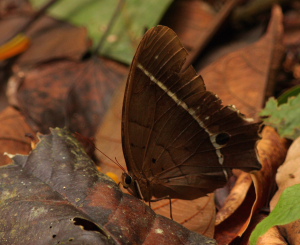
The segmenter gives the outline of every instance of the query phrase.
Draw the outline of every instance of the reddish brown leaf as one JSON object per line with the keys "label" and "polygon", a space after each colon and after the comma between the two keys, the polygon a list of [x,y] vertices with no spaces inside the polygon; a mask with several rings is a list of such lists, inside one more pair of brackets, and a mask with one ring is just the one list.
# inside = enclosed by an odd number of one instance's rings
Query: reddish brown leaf
{"label": "reddish brown leaf", "polygon": [[146,205],[135,197],[122,193],[117,184],[108,177],[98,172],[94,164],[88,157],[80,145],[70,133],[66,130],[55,129],[50,136],[43,136],[36,149],[28,156],[15,156],[15,163],[1,169],[1,175],[7,177],[1,179],[1,192],[6,189],[6,195],[2,196],[0,207],[1,218],[11,216],[12,211],[19,214],[20,219],[11,219],[2,220],[0,224],[2,235],[14,244],[21,239],[30,238],[31,244],[39,244],[40,238],[45,243],[54,243],[71,240],[76,243],[101,244],[111,243],[132,244],[153,244],[153,240],[160,244],[201,244],[208,242],[215,244],[212,240],[190,231],[173,221],[157,215]]}
{"label": "reddish brown leaf", "polygon": [[19,108],[34,127],[36,131],[43,132],[48,132],[49,127],[62,126],[68,126],[73,130],[88,136],[93,136],[95,131],[102,119],[102,116],[110,104],[110,98],[116,86],[123,78],[124,69],[121,65],[117,65],[113,62],[103,59],[94,58],[81,63],[70,61],[59,61],[42,65],[33,70],[29,71],[24,77],[19,73],[12,78],[9,83],[11,104]]}
{"label": "reddish brown leaf", "polygon": [[0,117],[1,124],[0,139],[0,149],[1,149],[0,153],[1,157],[0,166],[8,164],[12,161],[8,156],[4,155],[4,153],[17,154],[28,154],[31,150],[30,139],[25,134],[35,134],[34,132],[26,122],[24,116],[18,111],[12,107],[8,107],[8,108],[1,112]]}

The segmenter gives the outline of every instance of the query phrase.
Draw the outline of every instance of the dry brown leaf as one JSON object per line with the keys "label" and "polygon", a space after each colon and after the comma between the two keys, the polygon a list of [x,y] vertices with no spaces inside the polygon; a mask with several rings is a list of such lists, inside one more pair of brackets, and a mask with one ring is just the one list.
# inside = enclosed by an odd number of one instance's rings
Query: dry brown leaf
{"label": "dry brown leaf", "polygon": [[15,154],[28,154],[31,150],[31,142],[30,138],[26,137],[26,134],[35,135],[35,133],[27,123],[24,117],[21,113],[12,107],[7,108],[1,112],[0,117],[1,124],[0,139],[0,148],[1,150],[0,155],[1,157],[0,166],[8,164],[12,162],[11,158],[3,155],[4,153]]}
{"label": "dry brown leaf", "polygon": [[289,244],[298,244],[300,240],[300,221],[298,220],[293,222],[292,222],[288,224],[280,226],[278,226],[278,229],[280,233],[285,239],[288,243]]}
{"label": "dry brown leaf", "polygon": [[278,167],[283,163],[287,153],[287,150],[289,146],[289,142],[279,136],[274,128],[268,126],[264,128],[263,135],[263,140],[260,141],[258,145],[259,156],[260,156],[263,166],[262,170],[258,172],[253,175],[253,179],[255,186],[257,194],[256,206],[255,210],[256,209],[266,206],[269,202],[271,197],[272,197],[276,187],[275,184],[275,177]]}
{"label": "dry brown leaf", "polygon": [[219,210],[216,216],[216,220],[215,224],[218,225],[234,213],[239,206],[241,205],[245,198],[252,183],[251,174],[240,171],[240,173],[235,183],[235,184],[226,200],[224,205],[223,205],[221,210]]}
{"label": "dry brown leaf", "polygon": [[287,245],[291,243],[287,243],[287,242],[282,236],[279,231],[277,227],[272,227],[269,231],[259,238],[257,245],[264,245],[268,244],[277,245]]}
{"label": "dry brown leaf", "polygon": [[283,50],[282,45],[282,35],[283,31],[282,24],[282,14],[280,6],[275,6],[272,11],[272,15],[267,32],[259,41],[247,47],[231,53],[223,57],[200,72],[204,79],[208,90],[213,91],[220,96],[225,104],[233,104],[246,115],[258,119],[258,113],[265,102],[265,98],[270,96],[273,92],[275,71],[279,66]]}
{"label": "dry brown leaf", "polygon": [[[199,198],[194,200],[184,200],[176,199],[172,200],[172,211],[173,219],[177,222],[181,224],[190,230],[195,231],[205,236],[213,238],[214,234],[215,224],[215,211],[214,194],[212,193],[204,197]],[[164,216],[169,217],[170,215],[170,206],[168,200],[162,200],[162,201],[151,204],[151,206],[156,213]]]}
{"label": "dry brown leaf", "polygon": [[276,178],[276,182],[278,187],[278,189],[276,193],[273,197],[270,203],[270,207],[271,211],[274,209],[283,191],[287,188],[293,185],[298,184],[300,183],[300,171],[299,167],[300,161],[300,138],[297,138],[290,147],[287,154],[285,161],[282,166],[280,166],[277,172]]}
{"label": "dry brown leaf", "polygon": [[[229,243],[238,237],[242,236],[247,230],[253,216],[259,209],[265,207],[269,201],[274,191],[275,176],[277,169],[283,161],[286,155],[288,145],[287,141],[279,137],[274,128],[269,127],[265,127],[262,133],[262,139],[258,145],[258,150],[262,163],[263,167],[261,171],[257,172],[251,176],[254,182],[254,187],[251,185],[243,201],[239,206],[235,205],[236,210],[231,210],[232,214],[228,217],[216,227],[216,231],[215,238],[219,244],[227,244]],[[246,193],[240,193],[243,197]]]}

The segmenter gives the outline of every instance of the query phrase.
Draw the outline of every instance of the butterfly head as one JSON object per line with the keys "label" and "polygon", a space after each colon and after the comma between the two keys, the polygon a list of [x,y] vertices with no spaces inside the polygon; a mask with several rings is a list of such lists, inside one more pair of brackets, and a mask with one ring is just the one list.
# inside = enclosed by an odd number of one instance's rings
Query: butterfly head
{"label": "butterfly head", "polygon": [[134,180],[133,179],[128,173],[124,172],[122,174],[122,184],[125,189],[129,189],[130,190],[133,185]]}
{"label": "butterfly head", "polygon": [[150,195],[143,195],[144,192],[145,194],[145,189],[142,193],[143,186],[145,186],[141,182],[142,186],[140,186],[139,182],[127,172],[123,172],[122,174],[121,181],[122,184],[125,189],[127,189],[130,194],[136,197],[145,201],[147,201],[151,199],[151,197],[150,193],[146,193]]}

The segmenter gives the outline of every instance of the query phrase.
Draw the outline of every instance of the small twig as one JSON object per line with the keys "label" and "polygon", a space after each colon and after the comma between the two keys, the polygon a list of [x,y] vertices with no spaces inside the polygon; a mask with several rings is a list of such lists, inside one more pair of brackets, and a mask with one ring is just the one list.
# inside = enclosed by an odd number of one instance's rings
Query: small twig
{"label": "small twig", "polygon": [[202,51],[207,44],[212,38],[215,33],[223,22],[229,15],[234,7],[239,3],[239,0],[230,0],[226,2],[224,6],[218,14],[210,26],[205,36],[197,40],[196,41],[195,48],[190,55],[188,55],[187,59],[182,69],[184,70],[185,69],[195,61],[195,60]]}
{"label": "small twig", "polygon": [[108,24],[106,29],[100,41],[96,47],[94,51],[94,53],[100,53],[107,38],[111,30],[117,19],[117,18],[121,11],[125,2],[125,0],[119,0],[118,4],[109,23]]}
{"label": "small twig", "polygon": [[42,7],[41,7],[39,11],[34,14],[26,24],[22,27],[20,29],[17,33],[23,32],[27,31],[29,27],[31,27],[32,24],[38,19],[45,14],[46,11],[54,4],[59,0],[50,0]]}

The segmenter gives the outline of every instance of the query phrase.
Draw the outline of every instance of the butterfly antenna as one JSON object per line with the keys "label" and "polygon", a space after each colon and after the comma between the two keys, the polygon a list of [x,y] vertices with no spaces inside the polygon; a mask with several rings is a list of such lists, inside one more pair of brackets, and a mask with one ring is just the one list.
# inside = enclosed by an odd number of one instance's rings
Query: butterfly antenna
{"label": "butterfly antenna", "polygon": [[95,150],[96,149],[108,159],[115,164],[124,172],[126,172],[126,171],[117,160],[115,157],[115,160],[114,160],[107,155],[105,153],[95,146]]}
{"label": "butterfly antenna", "polygon": [[80,134],[81,133],[75,132],[75,136],[79,139],[83,139],[93,145],[94,149],[98,150],[98,151],[108,159],[115,164],[124,172],[126,172],[126,171],[117,160],[115,157],[115,161],[106,154],[98,148],[95,145],[93,141],[89,138]]}
{"label": "butterfly antenna", "polygon": [[127,172],[124,168],[118,161],[116,157],[115,156],[115,161],[116,165],[120,167],[122,171],[126,173]]}

